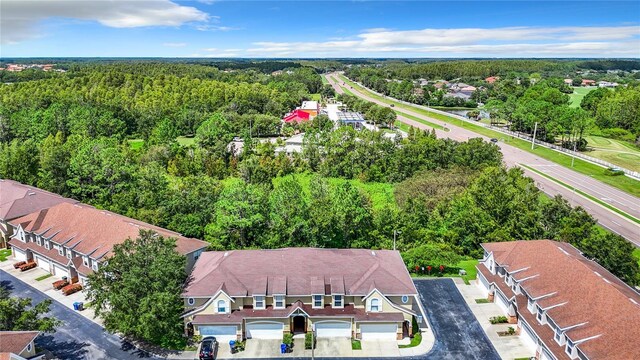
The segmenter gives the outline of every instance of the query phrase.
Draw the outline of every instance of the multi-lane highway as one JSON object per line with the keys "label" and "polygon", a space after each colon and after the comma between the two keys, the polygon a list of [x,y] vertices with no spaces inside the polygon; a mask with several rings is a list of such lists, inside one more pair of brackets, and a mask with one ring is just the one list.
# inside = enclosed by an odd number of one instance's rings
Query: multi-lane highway
{"label": "multi-lane highway", "polygon": [[[640,199],[615,188],[525,151],[505,143],[498,143],[503,153],[504,162],[509,166],[525,165],[548,175],[620,210],[636,218],[640,218]],[[623,236],[640,248],[640,225],[621,215],[595,202],[564,186],[525,167],[522,167],[525,173],[537,182],[542,191],[551,196],[559,194],[566,198],[573,206],[581,206],[597,219],[599,224],[612,231]],[[446,127],[449,131],[436,130],[437,136],[462,141],[476,137],[489,138],[457,126],[453,123],[447,123]],[[334,73],[325,75],[327,79],[338,93],[344,93],[343,86],[356,96],[383,106],[390,106],[372,97],[365,93],[346,85]],[[434,119],[417,112],[403,108],[399,111],[405,114],[437,124],[443,124],[441,120]],[[411,126],[422,129],[429,129],[429,125],[399,115],[398,120]]]}

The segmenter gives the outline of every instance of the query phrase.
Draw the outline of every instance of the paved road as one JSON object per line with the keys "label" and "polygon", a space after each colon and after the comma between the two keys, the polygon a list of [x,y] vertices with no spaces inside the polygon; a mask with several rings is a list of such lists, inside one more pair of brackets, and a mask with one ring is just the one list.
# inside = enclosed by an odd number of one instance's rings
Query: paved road
{"label": "paved road", "polygon": [[[524,164],[546,173],[553,177],[611,205],[635,217],[640,219],[640,199],[603,183],[520,149],[504,143],[499,143],[503,156],[504,161],[507,166],[516,166],[520,164]],[[599,224],[624,237],[640,247],[640,225],[590,200],[583,197],[569,189],[530,170],[523,168],[526,175],[534,179],[542,190],[550,196],[561,195],[567,199],[573,206],[581,206],[597,219]],[[456,126],[456,120],[445,124],[450,131],[435,130],[438,136],[461,141],[476,137],[488,138],[463,128]],[[404,109],[397,109],[409,115],[438,124],[444,124],[441,120],[434,119],[416,112]],[[345,93],[340,85],[342,81],[334,74],[327,74],[327,79],[338,93]],[[349,88],[350,92],[361,98],[384,106],[388,105],[357,90]],[[398,120],[421,129],[431,129],[426,125],[399,115]]]}
{"label": "paved road", "polygon": [[[485,360],[500,359],[498,355],[451,279],[435,279],[431,280],[415,280],[420,298],[426,309],[428,318],[436,338],[434,346],[428,354],[411,358],[417,360],[461,360],[472,359]],[[136,349],[116,336],[105,332],[103,328],[55,301],[51,305],[51,314],[64,322],[54,334],[45,334],[36,340],[37,346],[49,350],[60,359],[69,360],[94,359],[158,359]],[[0,269],[0,285],[10,290],[14,296],[32,298],[34,305],[49,297]],[[327,358],[332,360],[349,359],[347,358]],[[364,360],[374,358],[354,358]]]}
{"label": "paved road", "polygon": [[[136,349],[128,343],[123,341],[117,336],[108,333],[97,324],[76,313],[60,303],[53,301],[51,308],[51,315],[63,321],[63,325],[59,327],[55,333],[42,335],[37,338],[36,345],[41,348],[47,349],[60,359],[69,360],[94,359],[154,359],[146,354]],[[8,288],[14,296],[31,298],[34,305],[50,297],[0,269],[0,286]]]}

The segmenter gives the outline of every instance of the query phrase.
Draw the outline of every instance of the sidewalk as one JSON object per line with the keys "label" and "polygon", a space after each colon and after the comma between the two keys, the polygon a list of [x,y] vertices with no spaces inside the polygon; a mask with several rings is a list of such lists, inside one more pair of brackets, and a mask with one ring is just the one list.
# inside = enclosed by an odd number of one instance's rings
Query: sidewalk
{"label": "sidewalk", "polygon": [[509,336],[499,337],[497,331],[505,331],[510,327],[516,327],[516,324],[491,324],[489,318],[494,316],[505,315],[504,311],[495,303],[487,303],[479,304],[475,302],[475,299],[485,298],[481,290],[476,283],[477,280],[472,280],[471,285],[467,285],[460,279],[454,279],[455,284],[478,321],[502,359],[508,360],[511,359],[531,357],[535,355],[535,348],[530,348],[517,336]]}

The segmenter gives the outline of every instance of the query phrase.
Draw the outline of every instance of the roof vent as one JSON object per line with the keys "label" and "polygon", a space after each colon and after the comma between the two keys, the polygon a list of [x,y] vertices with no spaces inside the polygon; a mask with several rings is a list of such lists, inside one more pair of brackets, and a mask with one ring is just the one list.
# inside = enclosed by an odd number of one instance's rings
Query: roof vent
{"label": "roof vent", "polygon": [[603,276],[599,273],[595,271],[594,272],[597,276],[601,277]]}
{"label": "roof vent", "polygon": [[611,284],[611,281],[607,280],[609,279],[603,278],[602,278],[606,283]]}
{"label": "roof vent", "polygon": [[372,256],[376,256],[376,255],[375,251],[371,251]]}
{"label": "roof vent", "polygon": [[31,191],[26,194],[30,196],[32,195],[36,195],[36,193]]}

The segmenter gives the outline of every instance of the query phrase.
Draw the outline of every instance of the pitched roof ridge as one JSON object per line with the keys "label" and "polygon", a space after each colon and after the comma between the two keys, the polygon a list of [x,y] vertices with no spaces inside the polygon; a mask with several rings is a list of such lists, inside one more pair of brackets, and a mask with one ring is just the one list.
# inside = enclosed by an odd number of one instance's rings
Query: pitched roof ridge
{"label": "pitched roof ridge", "polygon": [[376,259],[376,260],[372,266],[349,288],[350,293],[353,293],[355,289],[359,288],[375,271],[379,266],[380,268],[379,260]]}

